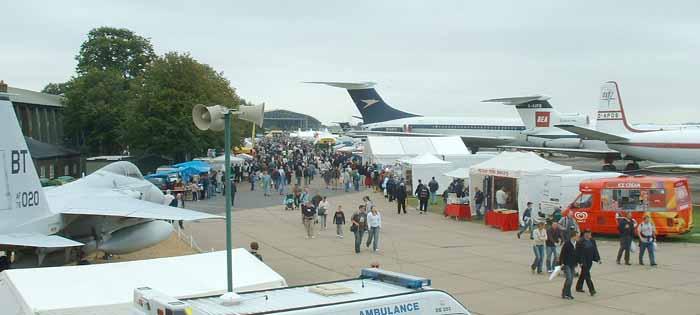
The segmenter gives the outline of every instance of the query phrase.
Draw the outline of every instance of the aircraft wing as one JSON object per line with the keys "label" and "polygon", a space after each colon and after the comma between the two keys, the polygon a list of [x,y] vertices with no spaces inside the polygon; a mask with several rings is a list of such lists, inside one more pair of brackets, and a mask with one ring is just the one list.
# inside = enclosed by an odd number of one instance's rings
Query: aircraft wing
{"label": "aircraft wing", "polygon": [[658,165],[653,165],[645,167],[644,170],[652,172],[671,174],[678,173],[686,174],[689,173],[700,173],[700,164],[687,164],[683,165],[673,164],[656,164]]}
{"label": "aircraft wing", "polygon": [[450,135],[446,134],[424,133],[393,131],[354,131],[348,134],[350,137],[362,136],[360,137],[373,136],[387,136],[410,137],[438,137],[459,136],[467,146],[472,146],[495,147],[507,144],[516,139],[512,137],[499,137],[477,136]]}
{"label": "aircraft wing", "polygon": [[54,235],[30,234],[0,234],[0,245],[22,246],[31,247],[54,248],[72,247],[85,245],[60,236]]}
{"label": "aircraft wing", "polygon": [[77,196],[63,197],[54,197],[52,208],[56,205],[61,214],[78,215],[109,216],[148,219],[177,220],[192,221],[208,219],[222,219],[221,216],[190,210],[162,205],[157,203],[136,199],[127,195],[104,193],[97,195],[85,193]]}
{"label": "aircraft wing", "polygon": [[583,139],[590,140],[599,140],[607,142],[627,142],[629,139],[611,134],[606,133],[595,130],[573,125],[556,125],[554,126],[572,133],[580,135]]}
{"label": "aircraft wing", "polygon": [[621,159],[621,155],[618,151],[610,150],[602,150],[580,149],[559,148],[543,147],[514,146],[500,146],[499,148],[511,149],[528,151],[537,152],[556,153],[563,154],[568,156],[577,157],[582,157],[598,159]]}

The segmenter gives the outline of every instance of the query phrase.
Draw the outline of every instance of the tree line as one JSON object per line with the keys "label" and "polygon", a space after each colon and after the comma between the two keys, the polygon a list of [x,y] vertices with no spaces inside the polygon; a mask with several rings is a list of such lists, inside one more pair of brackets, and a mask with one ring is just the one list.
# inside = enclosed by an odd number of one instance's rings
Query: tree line
{"label": "tree line", "polygon": [[[223,148],[223,133],[197,130],[191,120],[192,107],[196,104],[212,105],[217,104],[232,108],[249,104],[237,95],[229,80],[210,66],[199,62],[187,53],[170,52],[157,56],[150,39],[142,37],[127,29],[100,27],[91,30],[76,56],[77,64],[75,74],[65,83],[49,83],[42,92],[64,96],[64,129],[68,142],[87,155],[109,155],[120,154],[128,149],[132,155],[149,154],[158,154],[180,161],[204,154],[208,148]],[[249,134],[251,126],[249,122],[235,120],[233,124],[232,137],[234,145],[239,145],[243,137]]]}

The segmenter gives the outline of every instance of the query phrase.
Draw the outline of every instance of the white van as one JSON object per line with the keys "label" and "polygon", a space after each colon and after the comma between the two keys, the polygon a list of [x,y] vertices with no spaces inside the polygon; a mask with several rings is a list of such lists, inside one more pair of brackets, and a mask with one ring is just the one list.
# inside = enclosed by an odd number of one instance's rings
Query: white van
{"label": "white van", "polygon": [[[158,293],[147,287],[136,289],[134,293],[134,314],[145,315],[157,314],[218,315],[252,314],[317,315],[325,314],[370,315],[451,314],[471,314],[464,306],[447,292],[430,288],[431,283],[429,279],[373,268],[363,269],[360,278],[292,287],[239,293],[236,303],[227,303],[218,296],[177,300]],[[149,300],[149,296],[158,297]]]}

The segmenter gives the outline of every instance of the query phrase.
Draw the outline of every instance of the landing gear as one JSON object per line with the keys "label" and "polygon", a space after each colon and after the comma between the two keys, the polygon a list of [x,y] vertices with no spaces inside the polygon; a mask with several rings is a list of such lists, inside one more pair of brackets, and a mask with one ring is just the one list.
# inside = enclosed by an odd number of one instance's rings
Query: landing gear
{"label": "landing gear", "polygon": [[469,146],[468,148],[471,153],[474,154],[475,154],[479,151],[479,147],[477,146]]}
{"label": "landing gear", "polygon": [[626,165],[624,170],[627,171],[635,171],[640,170],[640,166],[639,165],[636,161],[631,161],[633,162],[630,162]]}
{"label": "landing gear", "polygon": [[603,172],[604,171],[614,172],[618,170],[617,169],[614,164],[610,163],[611,164],[604,164],[602,168]]}

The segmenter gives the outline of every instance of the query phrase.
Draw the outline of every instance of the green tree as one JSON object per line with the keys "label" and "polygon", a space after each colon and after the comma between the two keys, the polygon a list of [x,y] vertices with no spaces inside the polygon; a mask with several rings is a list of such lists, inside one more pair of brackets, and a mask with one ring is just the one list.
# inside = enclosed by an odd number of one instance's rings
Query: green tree
{"label": "green tree", "polygon": [[70,88],[69,83],[70,82],[66,82],[64,83],[49,83],[43,88],[41,92],[56,95],[63,95]]}
{"label": "green tree", "polygon": [[132,79],[141,75],[148,64],[150,64],[156,57],[151,43],[149,39],[142,37],[127,29],[107,27],[100,27],[91,30],[88,34],[88,38],[81,46],[79,53],[75,58],[78,62],[76,70],[80,76],[90,71],[96,70],[108,70],[110,69],[119,71],[125,79]]}
{"label": "green tree", "polygon": [[118,70],[107,69],[109,70],[100,70],[88,71],[82,75],[74,78],[70,82],[70,88],[64,93],[65,99],[64,123],[65,133],[74,139],[74,143],[80,146],[82,150],[91,154],[114,154],[119,153],[123,147],[120,143],[118,131],[124,118],[124,109],[130,97],[129,84],[122,76]]}
{"label": "green tree", "polygon": [[[224,76],[207,65],[199,63],[188,54],[170,53],[156,59],[146,70],[143,76],[135,82],[135,97],[130,103],[127,117],[122,129],[122,137],[132,150],[154,153],[170,156],[180,161],[196,156],[202,156],[208,148],[223,148],[223,132],[199,131],[194,125],[191,116],[192,109],[195,104],[212,105],[216,104],[236,108],[240,103],[240,99]],[[235,120],[232,133],[234,145],[238,144],[245,128],[251,125]]]}

